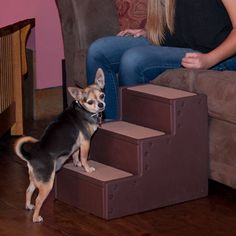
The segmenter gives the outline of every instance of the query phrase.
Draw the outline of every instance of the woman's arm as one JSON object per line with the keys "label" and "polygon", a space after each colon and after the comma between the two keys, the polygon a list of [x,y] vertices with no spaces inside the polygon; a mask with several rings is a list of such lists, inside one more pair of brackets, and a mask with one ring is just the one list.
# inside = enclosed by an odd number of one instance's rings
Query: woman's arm
{"label": "woman's arm", "polygon": [[208,53],[186,53],[185,57],[182,60],[182,65],[186,68],[207,69],[232,56],[236,54],[236,0],[221,0],[224,5],[229,15],[233,28],[232,30],[226,39],[216,48]]}

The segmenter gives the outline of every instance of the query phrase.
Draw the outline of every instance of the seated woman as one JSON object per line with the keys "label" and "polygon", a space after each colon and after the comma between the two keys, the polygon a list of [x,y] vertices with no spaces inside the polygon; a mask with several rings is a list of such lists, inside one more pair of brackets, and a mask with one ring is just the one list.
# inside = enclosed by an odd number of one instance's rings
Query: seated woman
{"label": "seated woman", "polygon": [[100,66],[104,70],[106,83],[105,90],[107,106],[105,112],[105,119],[114,119],[118,118],[119,93],[119,86],[126,86],[147,83],[165,70],[180,67],[200,69],[229,70],[236,70],[236,0],[230,0],[148,0],[147,15],[147,23],[145,29],[127,29],[120,32],[117,36],[113,36],[101,38],[92,43],[88,50],[87,61],[87,78],[88,84],[92,83],[97,70]]}

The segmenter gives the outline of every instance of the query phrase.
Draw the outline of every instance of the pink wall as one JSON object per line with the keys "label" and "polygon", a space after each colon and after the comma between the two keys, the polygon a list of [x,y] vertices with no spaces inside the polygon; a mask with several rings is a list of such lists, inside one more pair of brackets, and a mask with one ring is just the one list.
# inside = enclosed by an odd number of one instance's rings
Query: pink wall
{"label": "pink wall", "polygon": [[54,0],[1,0],[0,13],[0,27],[15,23],[15,22],[30,18],[35,18],[35,27],[32,31],[29,38],[27,43],[27,47],[31,48],[36,50],[36,88],[39,89],[52,87],[61,86],[62,82],[61,67],[61,60],[64,56],[62,38],[60,22],[58,13],[56,5]]}

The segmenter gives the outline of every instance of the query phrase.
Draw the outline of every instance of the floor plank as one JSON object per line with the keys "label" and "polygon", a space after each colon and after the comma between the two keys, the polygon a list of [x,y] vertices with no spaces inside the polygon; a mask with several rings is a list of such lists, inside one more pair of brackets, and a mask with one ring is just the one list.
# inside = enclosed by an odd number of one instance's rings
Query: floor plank
{"label": "floor plank", "polygon": [[[236,235],[236,190],[230,188],[213,181],[209,181],[209,196],[205,198],[150,211],[143,213],[107,221],[82,211],[74,208],[54,199],[53,194],[50,194],[42,209],[41,213],[45,221],[41,224],[32,224],[32,212],[24,210],[24,205],[25,191],[28,184],[28,175],[26,166],[24,162],[17,158],[13,151],[13,147],[15,138],[7,136],[1,139],[0,144],[0,236],[24,235],[71,236],[93,236],[97,235],[106,236],[187,236],[219,236],[229,236]],[[40,136],[48,121],[38,121],[30,123],[27,132],[37,138]]]}

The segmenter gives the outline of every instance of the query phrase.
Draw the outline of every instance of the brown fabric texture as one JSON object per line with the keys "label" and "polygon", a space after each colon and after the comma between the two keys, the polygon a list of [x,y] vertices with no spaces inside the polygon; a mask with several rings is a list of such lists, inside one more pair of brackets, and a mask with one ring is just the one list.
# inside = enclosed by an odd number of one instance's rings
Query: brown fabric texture
{"label": "brown fabric texture", "polygon": [[163,73],[153,80],[151,83],[175,88],[197,93],[207,95],[208,101],[208,111],[210,116],[216,118],[234,123],[236,123],[236,71],[226,71],[200,70],[174,69],[172,70],[168,70]]}
{"label": "brown fabric texture", "polygon": [[209,164],[210,171],[209,176],[213,179],[222,183],[226,184],[231,187],[236,188],[236,148],[236,125],[231,123],[216,119],[210,119],[209,128],[210,158],[210,166]]}
{"label": "brown fabric texture", "polygon": [[146,16],[147,16],[146,12],[147,4],[147,0],[116,0],[116,4],[118,15],[120,27],[121,31],[122,30],[129,28],[134,29],[144,28],[144,27],[146,23]]}

